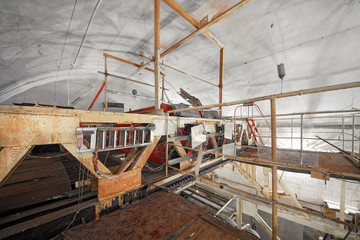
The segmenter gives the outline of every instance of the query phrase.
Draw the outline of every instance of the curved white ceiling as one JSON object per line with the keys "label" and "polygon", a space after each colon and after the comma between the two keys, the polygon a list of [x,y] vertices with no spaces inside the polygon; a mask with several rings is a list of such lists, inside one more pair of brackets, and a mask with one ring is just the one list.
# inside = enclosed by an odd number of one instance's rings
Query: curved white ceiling
{"label": "curved white ceiling", "polygon": [[[153,55],[153,1],[77,0],[5,0],[0,2],[1,33],[0,38],[0,103],[9,104],[16,102],[33,102],[37,99],[44,104],[67,105],[103,80],[103,75],[96,73],[104,69],[103,51],[137,63],[145,60],[135,54],[140,49]],[[359,81],[360,73],[360,1],[348,0],[335,1],[321,0],[314,1],[294,0],[254,0],[228,18],[211,27],[210,31],[225,45],[224,56],[225,67],[224,90],[224,102],[307,88]],[[219,48],[202,34],[187,43],[166,56],[164,60],[183,69],[215,83],[218,82]],[[360,108],[359,88],[328,93],[279,100],[278,112],[290,112]],[[176,93],[182,87],[206,104],[216,103],[218,98],[217,88],[165,67],[161,70],[166,73],[166,87],[170,89],[168,93],[169,97],[176,102],[183,101]],[[110,101],[125,102],[126,109],[152,106],[154,88],[110,77],[109,88],[119,94],[109,94]],[[161,51],[165,50],[195,30],[193,27],[165,4],[161,2]],[[238,2],[233,0],[210,0],[192,1],[178,0],[177,2],[199,21],[208,14],[209,19],[218,12],[225,10]],[[110,60],[108,72],[153,84],[154,77],[152,73],[144,71],[137,72],[135,67]],[[74,107],[81,109],[87,109],[96,93],[94,92]],[[283,82],[278,78],[276,64],[285,63],[286,75]],[[94,107],[101,110],[103,95]],[[139,96],[132,96],[131,89],[137,89]],[[226,108],[227,113],[231,114],[233,108]],[[262,103],[265,113],[267,104]]]}

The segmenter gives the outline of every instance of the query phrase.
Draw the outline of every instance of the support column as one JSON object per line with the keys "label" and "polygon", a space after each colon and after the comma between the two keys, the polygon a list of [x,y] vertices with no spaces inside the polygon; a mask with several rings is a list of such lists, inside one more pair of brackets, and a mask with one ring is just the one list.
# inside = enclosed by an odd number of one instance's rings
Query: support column
{"label": "support column", "polygon": [[[220,51],[220,61],[219,78],[219,104],[222,104],[223,92],[223,52],[224,48],[221,48]],[[219,115],[221,119],[222,117],[222,106],[219,106]]]}
{"label": "support column", "polygon": [[161,98],[162,102],[164,102],[165,88],[165,75],[163,75],[162,78],[162,88],[161,93],[162,91],[162,97]]}
{"label": "support column", "polygon": [[[340,211],[339,220],[344,221],[345,208],[345,204],[346,188],[346,182],[342,180],[341,183],[341,188],[340,207]],[[344,227],[341,223],[340,226],[342,228]]]}
{"label": "support column", "polygon": [[108,98],[107,92],[108,88],[107,89],[108,85],[107,87],[108,78],[107,63],[107,58],[105,55],[105,104],[104,111],[107,112]]}
{"label": "support column", "polygon": [[242,225],[242,203],[240,198],[236,198],[236,218],[237,222],[236,220],[237,228],[240,229],[241,229]]}
{"label": "support column", "polygon": [[354,113],[353,118],[352,133],[352,154],[354,157],[355,140],[354,142],[355,138],[355,115]]}
{"label": "support column", "polygon": [[165,174],[167,178],[168,175],[168,167],[169,155],[168,157],[169,153],[169,149],[168,132],[169,116],[169,112],[167,112],[166,115],[166,137],[165,135],[166,139],[166,148],[165,157],[166,163]]}
{"label": "support column", "polygon": [[300,132],[300,163],[302,166],[303,162],[303,114],[301,114]]}
{"label": "support column", "polygon": [[[272,201],[273,199],[272,208],[272,239],[275,240],[277,239],[277,227],[278,223],[277,214],[277,206],[276,201],[278,200],[277,189],[277,167],[273,165],[272,170]],[[272,156],[272,160],[273,162],[277,162],[277,158],[276,139],[276,99],[272,97],[271,102],[271,142]]]}
{"label": "support column", "polygon": [[160,110],[160,0],[154,0],[154,51],[155,59],[154,63],[155,77],[155,111]]}
{"label": "support column", "polygon": [[344,116],[342,116],[342,139],[343,145],[342,150],[346,151],[345,150],[345,134],[344,130],[345,132],[344,123]]}

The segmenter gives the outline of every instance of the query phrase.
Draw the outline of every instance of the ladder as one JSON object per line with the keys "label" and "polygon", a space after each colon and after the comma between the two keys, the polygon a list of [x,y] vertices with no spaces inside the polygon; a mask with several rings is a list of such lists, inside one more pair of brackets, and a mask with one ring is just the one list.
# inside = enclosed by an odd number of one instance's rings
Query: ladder
{"label": "ladder", "polygon": [[264,144],[261,138],[258,134],[258,130],[256,126],[253,118],[246,118],[246,119],[248,126],[249,127],[253,137],[257,145],[257,146],[261,148]]}
{"label": "ladder", "polygon": [[87,127],[77,128],[76,134],[77,142],[77,153],[96,152],[107,151],[119,149],[140,147],[154,144],[153,143],[153,131],[156,127],[99,127],[95,128]]}

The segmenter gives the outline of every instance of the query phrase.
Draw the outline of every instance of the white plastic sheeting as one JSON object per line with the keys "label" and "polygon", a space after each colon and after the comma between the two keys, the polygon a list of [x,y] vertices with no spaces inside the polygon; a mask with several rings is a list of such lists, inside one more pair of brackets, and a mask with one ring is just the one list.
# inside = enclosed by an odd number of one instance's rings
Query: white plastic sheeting
{"label": "white plastic sheeting", "polygon": [[[9,104],[16,102],[33,102],[37,99],[44,104],[52,104],[56,99],[57,105],[67,105],[105,78],[96,72],[104,70],[104,62],[103,51],[139,63],[144,60],[135,54],[138,49],[153,54],[153,1],[131,0],[133,1],[97,0],[79,1],[70,0],[59,1],[53,0],[5,0],[0,2],[1,25],[0,30],[0,103]],[[225,45],[224,56],[225,71],[224,82],[224,102],[283,92],[342,83],[358,81],[360,74],[360,5],[358,1],[350,0],[319,0],[315,1],[299,0],[254,0],[232,15],[209,29]],[[218,82],[219,50],[217,46],[204,36],[200,35],[163,58],[166,61],[215,83]],[[351,89],[277,100],[277,113],[360,108],[359,89]],[[166,75],[166,87],[170,89],[168,95],[175,102],[183,101],[176,92],[182,87],[200,99],[204,105],[218,102],[218,89],[212,86],[167,68],[162,68]],[[117,94],[109,94],[109,101],[125,102],[125,109],[153,106],[154,88],[109,77],[109,89],[120,92]],[[165,4],[161,2],[161,52],[192,32],[194,28]],[[236,0],[205,0],[193,1],[178,0],[177,2],[198,20],[208,15],[209,19],[219,11],[223,11],[235,4]],[[154,83],[153,73],[143,71],[139,72],[132,66],[109,60],[109,72],[149,83]],[[278,78],[276,65],[280,63],[285,63],[286,75],[283,81]],[[86,110],[95,94],[95,91],[75,107]],[[265,114],[269,112],[268,102],[259,103]],[[93,109],[102,109],[103,93]],[[225,115],[233,115],[233,107],[224,108]],[[138,96],[131,96],[132,89],[137,89]],[[97,11],[93,11],[98,3]]]}

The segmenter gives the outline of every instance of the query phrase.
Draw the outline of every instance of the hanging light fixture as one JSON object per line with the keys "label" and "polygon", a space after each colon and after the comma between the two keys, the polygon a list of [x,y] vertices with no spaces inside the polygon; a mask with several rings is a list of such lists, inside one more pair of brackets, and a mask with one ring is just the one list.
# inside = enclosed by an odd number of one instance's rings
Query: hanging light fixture
{"label": "hanging light fixture", "polygon": [[278,75],[281,80],[283,80],[283,79],[285,75],[285,68],[283,63],[282,63],[278,65],[277,64]]}

